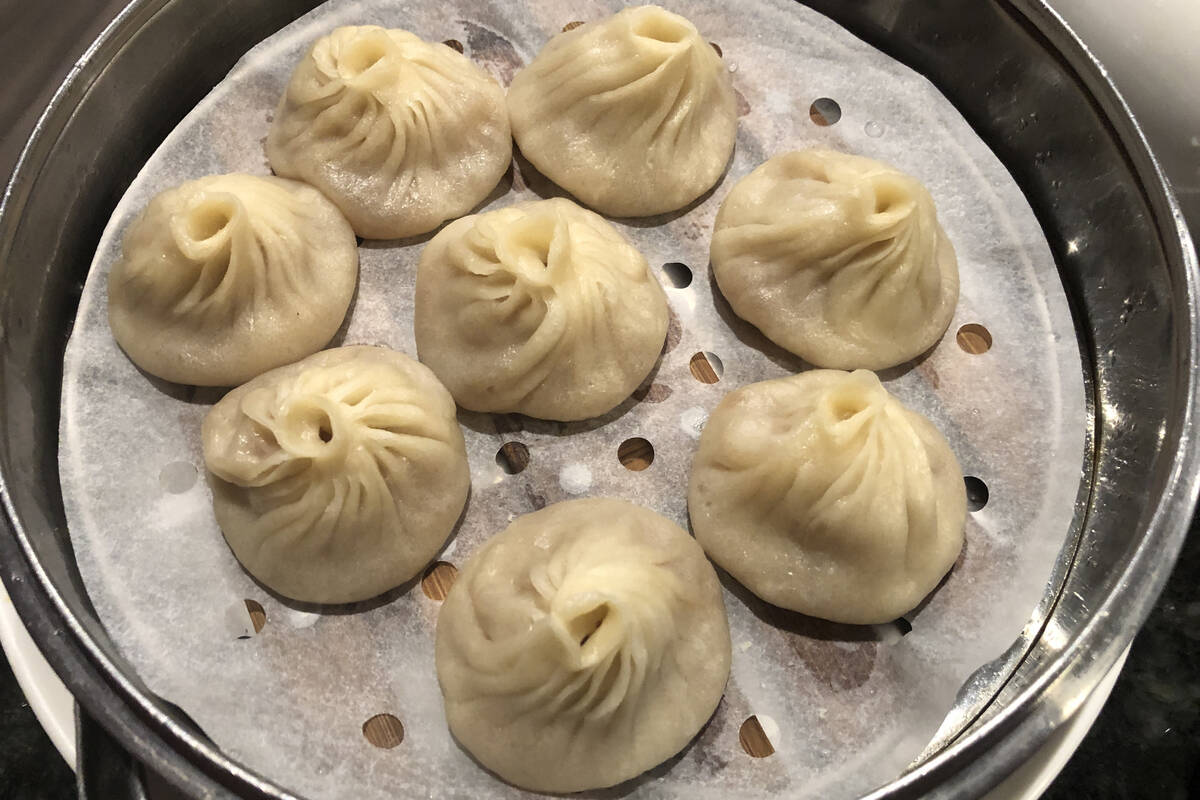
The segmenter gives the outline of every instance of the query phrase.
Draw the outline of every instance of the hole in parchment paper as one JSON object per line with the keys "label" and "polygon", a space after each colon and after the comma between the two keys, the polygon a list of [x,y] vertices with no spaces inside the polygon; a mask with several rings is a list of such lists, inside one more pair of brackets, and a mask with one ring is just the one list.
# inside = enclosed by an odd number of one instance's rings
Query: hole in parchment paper
{"label": "hole in parchment paper", "polygon": [[743,750],[749,755],[755,758],[764,758],[774,754],[775,750],[757,716],[753,714],[743,722],[739,731],[739,742]]}
{"label": "hole in parchment paper", "polygon": [[707,384],[715,384],[720,380],[723,374],[723,363],[719,357],[708,351],[694,353],[690,360],[689,367],[692,375],[699,382]]}
{"label": "hole in parchment paper", "polygon": [[622,465],[632,471],[642,471],[649,467],[654,459],[654,449],[651,443],[643,437],[633,437],[622,442],[618,448],[618,458]]}
{"label": "hole in parchment paper", "polygon": [[685,264],[678,262],[668,262],[663,265],[662,270],[667,280],[673,288],[681,289],[686,288],[690,285],[693,279],[693,274],[690,268]]}
{"label": "hole in parchment paper", "polygon": [[256,634],[261,632],[267,621],[267,615],[263,606],[255,600],[247,598],[244,602]]}
{"label": "hole in parchment paper", "polygon": [[989,499],[989,490],[984,481],[977,477],[973,476],[965,476],[964,481],[966,489],[968,509],[973,512],[978,511],[985,507]]}
{"label": "hole in parchment paper", "polygon": [[461,42],[455,39],[446,39],[442,43],[461,54],[465,53],[465,48]]}
{"label": "hole in parchment paper", "polygon": [[956,340],[961,349],[970,354],[979,354],[986,353],[991,347],[993,343],[991,334],[983,325],[975,323],[969,323],[960,327],[956,335]]}
{"label": "hole in parchment paper", "polygon": [[396,747],[403,741],[404,735],[403,725],[397,717],[389,713],[382,713],[369,718],[362,726],[363,735],[371,744],[379,748],[388,749]]}
{"label": "hole in parchment paper", "polygon": [[904,636],[911,632],[913,628],[912,624],[904,617],[900,617],[894,621],[894,625],[899,632],[901,636]]}
{"label": "hole in parchment paper", "polygon": [[191,463],[180,461],[169,463],[162,468],[159,477],[160,487],[169,494],[180,494],[186,492],[195,484],[197,477],[197,469]]}
{"label": "hole in parchment paper", "polygon": [[567,32],[586,24],[582,21],[577,20],[569,22],[563,26],[562,31]]}
{"label": "hole in parchment paper", "polygon": [[530,456],[527,446],[520,442],[510,441],[502,445],[498,451],[495,458],[497,465],[501,467],[506,474],[513,475],[522,472],[529,464]]}
{"label": "hole in parchment paper", "polygon": [[811,120],[818,126],[829,126],[838,122],[842,114],[839,104],[831,98],[824,97],[816,99],[811,105],[809,112]]}
{"label": "hole in parchment paper", "polygon": [[250,640],[261,631],[265,625],[267,618],[265,610],[259,602],[249,599],[244,599],[234,603],[226,608],[224,618],[227,632],[238,640]]}
{"label": "hole in parchment paper", "polygon": [[723,57],[723,52],[721,48],[718,44],[714,42],[710,42],[711,46],[719,57]]}
{"label": "hole in parchment paper", "polygon": [[457,577],[458,571],[453,564],[443,561],[437,561],[426,570],[421,581],[422,590],[427,597],[438,602],[444,601]]}

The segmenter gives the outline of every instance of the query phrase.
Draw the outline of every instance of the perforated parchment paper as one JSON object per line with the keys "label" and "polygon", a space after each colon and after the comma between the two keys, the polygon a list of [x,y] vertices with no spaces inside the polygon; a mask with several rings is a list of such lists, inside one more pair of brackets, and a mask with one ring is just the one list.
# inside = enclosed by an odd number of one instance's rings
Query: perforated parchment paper
{"label": "perforated parchment paper", "polygon": [[[734,317],[711,283],[707,254],[714,214],[731,185],[772,154],[818,144],[883,159],[924,180],[960,261],[962,296],[951,331],[927,359],[882,375],[889,389],[942,428],[967,473],[985,481],[991,498],[968,518],[965,552],[947,580],[909,620],[913,628],[836,626],[767,607],[723,574],[734,647],[732,677],[717,714],[682,755],[603,796],[722,798],[850,796],[897,776],[931,738],[969,674],[1004,651],[1030,619],[1071,523],[1084,451],[1085,409],[1081,364],[1067,303],[1045,239],[1017,185],[954,109],[931,85],[819,15],[787,0],[663,0],[719,45],[738,92],[741,117],[735,156],[721,184],[685,213],[618,224],[655,267],[675,261],[690,267],[691,283],[678,289],[662,274],[674,319],[666,351],[643,391],[603,419],[571,425],[462,413],[474,488],[463,521],[439,558],[458,565],[516,515],[575,496],[616,495],[639,502],[686,526],[686,481],[699,432],[709,411],[731,388],[807,368]],[[60,447],[62,490],[78,564],[98,613],[121,650],[151,689],[183,708],[231,756],[298,793],[324,798],[511,797],[523,794],[478,767],[447,733],[434,667],[433,641],[438,605],[416,581],[376,601],[336,610],[305,607],[271,596],[240,569],[213,520],[198,440],[202,417],[221,393],[165,384],[138,371],[113,343],[106,321],[106,279],[126,226],[153,194],[187,179],[223,171],[268,172],[261,144],[290,71],[311,41],[338,25],[368,23],[405,28],[431,40],[455,39],[503,83],[568,21],[597,19],[621,6],[610,0],[469,0],[339,2],[334,0],[263,42],[179,125],[144,167],[115,212],[97,252],[66,355]],[[338,343],[382,343],[415,355],[411,322],[414,269],[426,236],[418,241],[362,244],[359,293]],[[556,191],[521,162],[486,203],[491,209]],[[363,737],[363,721],[386,711],[403,722],[403,743],[380,750]],[[777,752],[756,760],[739,748],[739,726],[757,713]],[[954,333],[965,323],[983,324],[994,341],[988,353],[972,355],[956,344]],[[617,460],[621,443],[637,436],[651,442],[654,461],[639,472]],[[496,463],[497,450],[508,440],[528,446],[529,466],[511,476]],[[716,384],[699,381],[688,364],[698,351],[716,354],[722,373]],[[810,119],[810,103],[824,96],[840,103],[841,119],[824,127]],[[255,636],[243,600],[260,602],[267,622]]]}

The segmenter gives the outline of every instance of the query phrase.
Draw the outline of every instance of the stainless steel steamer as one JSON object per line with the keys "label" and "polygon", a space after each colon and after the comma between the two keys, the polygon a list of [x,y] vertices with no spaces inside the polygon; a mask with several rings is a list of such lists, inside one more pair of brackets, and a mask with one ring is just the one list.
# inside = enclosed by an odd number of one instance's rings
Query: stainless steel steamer
{"label": "stainless steel steamer", "polygon": [[[976,796],[1010,773],[1067,717],[1128,644],[1153,604],[1179,552],[1196,499],[1200,461],[1193,424],[1198,378],[1197,261],[1183,218],[1134,120],[1104,71],[1056,14],[1035,0],[804,0],[871,44],[929,77],[958,108],[1021,184],[1045,229],[1073,307],[1091,402],[1090,461],[1083,465],[1075,519],[1029,635],[973,677],[960,694],[955,721],[917,767],[872,795],[881,798]],[[117,200],[160,141],[251,46],[316,5],[315,0],[133,0],[79,61],[37,125],[0,207],[0,469],[5,516],[0,537],[0,560],[9,592],[35,639],[81,704],[79,782],[86,797],[144,797],[131,756],[177,787],[197,796],[291,797],[287,791],[225,757],[176,708],[147,692],[114,648],[95,616],[75,567],[58,486],[57,439],[62,354],[93,250]]]}

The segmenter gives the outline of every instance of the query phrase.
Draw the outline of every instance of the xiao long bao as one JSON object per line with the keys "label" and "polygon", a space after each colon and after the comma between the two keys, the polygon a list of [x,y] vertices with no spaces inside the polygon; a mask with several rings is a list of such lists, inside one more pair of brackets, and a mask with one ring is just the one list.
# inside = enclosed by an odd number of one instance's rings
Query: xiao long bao
{"label": "xiao long bao", "polygon": [[768,160],[735,185],[718,210],[711,247],[711,261],[717,284],[735,312],[781,346],[817,367],[883,369],[915,358],[936,344],[951,322],[959,297],[957,257],[938,220],[932,197],[919,181],[885,164],[863,157],[819,149],[784,154]]}
{"label": "xiao long bao", "polygon": [[726,395],[706,422],[693,466],[689,489],[689,512],[696,537],[709,556],[760,598],[778,606],[836,622],[861,624],[890,622],[917,606],[951,568],[963,545],[967,497],[960,467],[945,438],[926,418],[904,407],[869,371],[814,370],[789,377],[750,384]]}
{"label": "xiao long bao", "polygon": [[229,173],[190,181],[156,195],[126,231],[121,258],[113,266],[108,282],[109,320],[114,337],[135,364],[161,379],[190,385],[231,386],[317,351],[333,337],[345,317],[358,277],[358,251],[353,231],[339,210],[316,190],[294,180]]}
{"label": "xiao long bao", "polygon": [[630,779],[679,752],[711,717],[724,691],[731,665],[730,634],[717,575],[697,543],[673,522],[651,511],[622,500],[603,498],[561,502],[518,518],[471,557],[446,598],[437,622],[436,665],[451,732],[483,765],[517,786],[537,791],[563,793],[610,786]]}
{"label": "xiao long bao", "polygon": [[203,454],[209,473],[216,519],[236,557],[254,577],[281,595],[306,603],[345,603],[368,599],[399,585],[416,575],[444,544],[463,509],[470,485],[464,442],[452,398],[428,369],[403,354],[382,347],[352,346],[323,351],[294,364],[273,370],[228,393],[208,414],[202,426]]}
{"label": "xiao long bao", "polygon": [[436,235],[422,252],[416,280],[415,332],[419,358],[437,374],[461,406],[474,411],[523,414],[568,422],[606,414],[629,396],[651,371],[664,345],[669,317],[666,298],[642,255],[607,221],[567,200],[558,198],[524,203],[455,221]]}
{"label": "xiao long bao", "polygon": [[446,45],[426,42],[406,31],[364,26],[338,28],[316,42],[296,67],[276,111],[266,143],[268,160],[276,174],[305,180],[322,190],[346,214],[358,235],[376,240],[419,235],[467,212],[484,200],[510,166],[512,145],[503,89],[482,69]]}
{"label": "xiao long bao", "polygon": [[522,154],[542,173],[590,207],[608,216],[633,217],[656,215],[683,208],[713,186],[722,175],[733,151],[737,126],[736,99],[727,66],[689,20],[653,5],[626,9],[614,15],[555,36],[513,80],[507,96],[513,132]]}

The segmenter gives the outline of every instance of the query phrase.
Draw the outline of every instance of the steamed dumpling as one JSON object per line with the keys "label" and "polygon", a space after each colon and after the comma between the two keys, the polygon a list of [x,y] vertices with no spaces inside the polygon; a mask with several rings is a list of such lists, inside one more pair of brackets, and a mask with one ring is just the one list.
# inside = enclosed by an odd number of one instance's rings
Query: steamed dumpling
{"label": "steamed dumpling", "polygon": [[519,518],[471,557],[449,593],[437,619],[436,663],[450,729],[459,742],[486,767],[514,785],[537,791],[563,793],[613,785],[635,776],[679,752],[711,717],[723,693],[731,663],[730,634],[717,576],[696,542],[675,524],[656,513],[624,501],[608,498],[565,501]]}
{"label": "steamed dumpling", "polygon": [[422,253],[416,281],[415,330],[419,357],[439,376],[462,407],[480,412],[516,412],[552,420],[578,420],[605,414],[630,395],[653,368],[664,344],[669,315],[665,296],[640,253],[608,222],[563,198],[530,202],[458,220],[436,235]]}
{"label": "steamed dumpling", "polygon": [[959,298],[958,268],[954,250],[938,221],[932,198],[919,181],[885,164],[867,158],[819,149],[784,154],[768,160],[735,185],[719,209],[711,247],[712,268],[720,289],[738,315],[758,327],[768,338],[814,365],[825,367],[883,369],[912,359],[935,345],[949,325]]}
{"label": "steamed dumpling", "polygon": [[108,278],[108,313],[113,335],[133,362],[147,372],[170,382],[207,386],[231,386],[315,352],[333,337],[345,317],[358,277],[358,251],[353,231],[338,209],[313,188],[292,180],[229,173],[190,181],[156,195],[126,231],[121,258],[114,265]]}
{"label": "steamed dumpling", "polygon": [[425,42],[410,32],[370,26],[338,28],[316,42],[295,69],[272,122],[266,144],[267,157],[276,174],[302,179],[319,188],[339,206],[360,236],[382,239],[407,237],[429,232],[446,220],[465,214],[485,199],[511,165],[511,136],[503,89],[485,71],[445,44]]}
{"label": "steamed dumpling", "polygon": [[733,150],[737,124],[736,100],[729,74],[720,57],[687,19],[654,6],[628,8],[614,15],[554,36],[527,67],[516,74],[507,95],[513,133],[523,155],[542,173],[599,212],[613,216],[649,216],[682,208],[713,186],[722,175]]}
{"label": "steamed dumpling", "polygon": [[277,593],[296,600],[317,603],[345,603],[371,598],[414,577],[442,547],[464,508],[469,486],[465,447],[452,399],[429,370],[401,353],[378,347],[357,346],[332,349],[269,372],[230,392],[207,414],[202,431],[204,456],[210,475],[216,519],[236,557],[253,576]]}
{"label": "steamed dumpling", "polygon": [[707,420],[693,467],[689,490],[689,511],[695,536],[711,558],[762,599],[777,606],[845,624],[890,622],[918,605],[954,564],[963,544],[967,500],[961,470],[945,438],[925,417],[907,409],[886,390],[872,372],[818,370],[749,385],[727,395]]}

